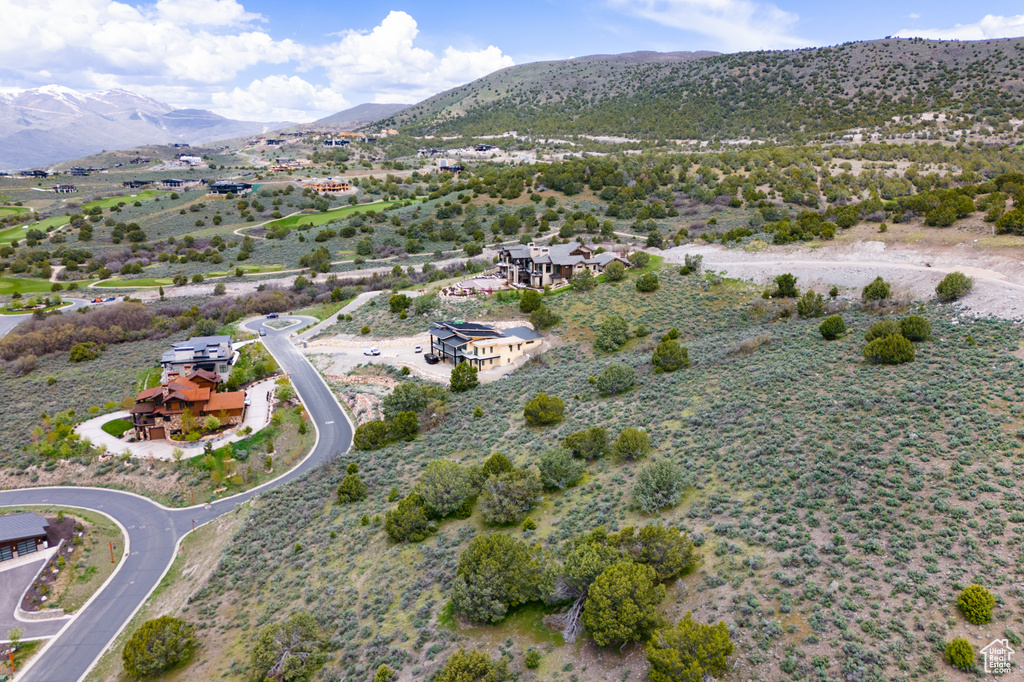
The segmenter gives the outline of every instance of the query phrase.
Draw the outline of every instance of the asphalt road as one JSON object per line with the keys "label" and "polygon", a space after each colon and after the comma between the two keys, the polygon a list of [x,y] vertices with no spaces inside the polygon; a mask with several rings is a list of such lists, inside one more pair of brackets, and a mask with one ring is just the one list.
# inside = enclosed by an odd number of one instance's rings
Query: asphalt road
{"label": "asphalt road", "polygon": [[[144,497],[113,490],[72,487],[36,488],[0,491],[0,506],[43,504],[93,509],[109,515],[123,527],[129,539],[127,554],[118,570],[106,584],[32,661],[19,678],[19,682],[72,682],[82,679],[155,588],[169,567],[181,538],[193,529],[230,511],[259,493],[289,482],[348,450],[352,440],[352,427],[336,399],[315,369],[292,345],[287,337],[298,328],[317,321],[313,318],[294,316],[302,325],[279,331],[268,327],[261,340],[291,379],[317,430],[317,441],[309,456],[296,468],[259,488],[210,504],[181,509],[166,508]],[[16,624],[11,614],[0,614],[0,634]],[[263,325],[261,319],[245,325],[254,331]]]}

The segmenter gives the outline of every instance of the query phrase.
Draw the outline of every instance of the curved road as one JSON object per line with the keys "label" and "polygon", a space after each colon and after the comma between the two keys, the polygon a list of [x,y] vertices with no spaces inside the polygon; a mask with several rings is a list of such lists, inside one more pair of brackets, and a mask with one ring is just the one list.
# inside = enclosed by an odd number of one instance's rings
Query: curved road
{"label": "curved road", "polygon": [[[264,344],[291,379],[316,429],[317,439],[309,455],[295,469],[255,489],[210,504],[172,510],[135,494],[97,488],[57,487],[0,491],[0,506],[43,504],[87,508],[109,515],[122,526],[128,537],[127,551],[117,571],[91,600],[73,618],[52,622],[0,622],[1,633],[15,624],[26,629],[26,638],[52,635],[58,627],[59,631],[18,677],[19,682],[71,682],[82,679],[156,587],[170,566],[180,541],[191,530],[232,510],[257,494],[297,478],[349,449],[352,437],[352,427],[340,405],[316,370],[293,346],[288,337],[294,330],[317,321],[313,318],[294,316],[302,324],[283,330],[265,329]],[[257,320],[245,324],[251,331],[261,327],[264,321]],[[367,299],[363,299],[346,306],[353,309]],[[0,621],[9,620],[11,614],[2,614]]]}

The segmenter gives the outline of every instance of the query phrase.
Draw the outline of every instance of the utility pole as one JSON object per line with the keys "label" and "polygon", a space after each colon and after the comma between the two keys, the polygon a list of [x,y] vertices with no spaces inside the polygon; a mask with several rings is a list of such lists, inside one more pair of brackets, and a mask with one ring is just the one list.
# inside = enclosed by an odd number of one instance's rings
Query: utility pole
{"label": "utility pole", "polygon": [[115,563],[114,554],[114,544],[115,543],[111,542],[109,543],[110,549],[111,559],[111,563]]}

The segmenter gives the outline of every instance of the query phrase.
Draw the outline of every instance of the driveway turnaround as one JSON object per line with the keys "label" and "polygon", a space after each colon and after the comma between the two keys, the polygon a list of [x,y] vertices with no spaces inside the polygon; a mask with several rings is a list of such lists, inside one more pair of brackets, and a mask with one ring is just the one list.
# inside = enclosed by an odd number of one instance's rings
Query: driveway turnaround
{"label": "driveway turnaround", "polygon": [[17,627],[24,629],[23,641],[53,636],[67,623],[67,617],[41,620],[21,620],[15,615],[23,594],[48,560],[52,557],[52,552],[46,552],[44,556],[40,556],[38,560],[27,562],[17,567],[0,571],[0,632],[5,634],[11,629]]}
{"label": "driveway turnaround", "polygon": [[[312,366],[290,343],[288,329],[280,331],[265,327],[267,335],[261,339],[279,364],[289,375],[316,429],[317,439],[312,451],[299,466],[275,480],[247,492],[209,504],[180,509],[170,509],[141,496],[113,490],[72,487],[32,488],[0,492],[0,506],[42,504],[92,509],[110,516],[124,529],[129,542],[122,563],[110,579],[76,615],[66,621],[60,631],[29,664],[18,678],[19,682],[74,682],[83,678],[155,588],[171,564],[180,541],[191,530],[232,510],[258,494],[300,477],[327,461],[347,451],[351,445],[352,429],[347,417],[332,393]],[[245,325],[253,331],[263,324],[259,320]],[[316,322],[315,318],[297,317],[304,325]]]}

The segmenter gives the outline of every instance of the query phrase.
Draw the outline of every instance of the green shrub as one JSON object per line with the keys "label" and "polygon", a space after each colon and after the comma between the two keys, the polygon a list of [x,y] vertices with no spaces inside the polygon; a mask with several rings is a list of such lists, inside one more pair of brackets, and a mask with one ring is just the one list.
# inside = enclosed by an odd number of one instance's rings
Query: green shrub
{"label": "green shrub", "polygon": [[388,429],[384,421],[380,420],[375,420],[359,425],[356,429],[353,439],[353,443],[356,449],[361,450],[375,450],[381,448],[387,443]]}
{"label": "green shrub", "polygon": [[642,251],[635,251],[626,258],[634,268],[641,269],[645,268],[649,265],[651,258],[650,254]]}
{"label": "green shrub", "polygon": [[816,318],[825,315],[825,303],[822,295],[808,289],[803,296],[798,299],[797,304],[797,312],[801,318]]}
{"label": "green shrub", "polygon": [[349,472],[337,489],[337,498],[339,504],[354,502],[365,498],[367,494],[367,486],[356,472]]}
{"label": "green shrub", "polygon": [[541,391],[537,396],[526,403],[524,410],[524,416],[528,425],[533,426],[543,426],[556,424],[563,420],[565,407],[563,401],[556,396],[549,396]]}
{"label": "green shrub", "polygon": [[727,670],[727,658],[734,652],[728,628],[724,622],[714,625],[693,621],[691,612],[687,613],[674,627],[668,627],[657,631],[647,646],[647,658],[651,666],[649,678],[652,682],[699,682],[707,677],[722,676]]}
{"label": "green shrub", "polygon": [[912,342],[920,342],[929,341],[931,334],[931,325],[925,318],[919,315],[911,315],[900,320],[900,332],[903,337]]}
{"label": "green shrub", "polygon": [[415,439],[419,429],[417,414],[412,411],[406,411],[398,413],[388,426],[389,435],[398,440],[411,441]]}
{"label": "green shrub", "polygon": [[675,337],[670,338],[667,334],[657,345],[652,355],[652,364],[658,372],[673,372],[690,366],[687,348],[679,344]]}
{"label": "green shrub", "polygon": [[521,313],[531,313],[540,308],[543,304],[542,298],[539,292],[532,290],[528,290],[523,293],[521,300],[520,298],[519,307]]}
{"label": "green shrub", "polygon": [[304,610],[292,614],[287,621],[265,625],[261,629],[252,650],[250,662],[254,680],[277,680],[285,679],[291,682],[307,682],[327,659],[326,648],[327,642],[314,617]]}
{"label": "green shrub", "polygon": [[638,507],[646,513],[652,513],[664,508],[676,506],[682,499],[685,489],[684,478],[680,469],[668,460],[660,459],[642,467],[635,480],[631,489],[631,494]]}
{"label": "green shrub", "polygon": [[101,350],[98,344],[94,342],[83,342],[74,345],[70,350],[69,355],[69,360],[76,363],[89,361],[97,358],[101,355]]}
{"label": "green shrub", "polygon": [[616,395],[627,390],[633,386],[635,379],[635,371],[632,367],[622,364],[614,363],[607,366],[596,379],[596,386],[599,392],[603,395]]}
{"label": "green shrub", "polygon": [[607,430],[603,427],[591,427],[586,430],[570,434],[562,441],[562,446],[572,452],[573,456],[588,460],[595,459],[605,454],[608,450],[608,441]]}
{"label": "green shrub", "polygon": [[663,623],[656,607],[664,600],[665,588],[656,583],[656,572],[649,566],[621,560],[605,569],[594,581],[589,590],[583,613],[582,621],[599,646],[643,640]]}
{"label": "green shrub", "polygon": [[797,278],[789,273],[785,273],[776,277],[774,281],[777,286],[771,295],[778,298],[794,298],[798,297],[799,293],[796,286]]}
{"label": "green shrub", "polygon": [[485,522],[493,524],[517,524],[524,520],[527,514],[531,510],[542,490],[542,485],[537,475],[533,471],[526,469],[514,469],[513,471],[490,477],[483,483],[479,503]]}
{"label": "green shrub", "polygon": [[466,500],[474,494],[473,485],[468,468],[448,459],[438,459],[429,463],[416,485],[415,490],[423,499],[429,511],[438,517],[443,517],[452,513],[464,504]]}
{"label": "green shrub", "polygon": [[461,649],[450,657],[439,673],[433,678],[433,682],[511,682],[515,677],[508,671],[507,662],[503,657],[496,662],[490,659],[485,653],[475,650],[468,653]]}
{"label": "green shrub", "polygon": [[964,638],[955,638],[947,644],[945,651],[946,656],[951,665],[957,668],[968,672],[973,670],[974,666],[975,654],[972,645]]}
{"label": "green shrub", "polygon": [[962,590],[957,600],[957,605],[969,623],[977,625],[992,622],[992,612],[996,603],[994,597],[983,585],[971,584]]}
{"label": "green shrub", "polygon": [[393,542],[409,541],[414,542],[422,541],[428,537],[432,530],[427,514],[426,504],[420,495],[414,493],[399,501],[395,509],[387,512],[385,516],[385,531]]}
{"label": "green shrub", "polygon": [[900,327],[895,321],[886,319],[874,323],[865,334],[864,340],[868,342],[894,335],[900,334]]}
{"label": "green shrub", "polygon": [[952,301],[961,297],[970,291],[973,286],[973,279],[960,272],[953,272],[946,275],[936,288],[936,293],[940,300],[945,301]]}
{"label": "green shrub", "polygon": [[541,482],[546,490],[561,490],[574,485],[582,478],[585,470],[584,465],[573,458],[572,452],[564,448],[554,448],[546,451],[541,455],[537,463]]}
{"label": "green shrub", "polygon": [[613,352],[619,349],[626,341],[629,335],[628,326],[624,319],[619,314],[610,314],[602,323],[595,336],[594,345],[597,349],[606,352]]}
{"label": "green shrub", "polygon": [[479,387],[478,368],[467,362],[461,362],[452,370],[450,382],[450,390],[455,393],[464,392]]}
{"label": "green shrub", "polygon": [[391,682],[395,675],[394,671],[389,668],[386,664],[381,664],[377,669],[374,675],[373,682]]}
{"label": "green shrub", "polygon": [[862,290],[862,301],[866,303],[874,301],[887,299],[891,297],[891,292],[890,285],[884,281],[882,277],[879,276]]}
{"label": "green shrub", "polygon": [[370,326],[363,326],[360,331],[361,334],[365,335],[370,334],[371,330]]}
{"label": "green shrub", "polygon": [[394,294],[389,299],[389,307],[392,313],[398,314],[404,311],[412,305],[412,300],[407,294]]}
{"label": "green shrub", "polygon": [[[524,661],[527,669],[537,669],[540,665],[541,659],[541,655],[539,651],[531,648],[526,652]],[[611,264],[618,263],[615,262]],[[622,267],[620,263],[618,264]]]}
{"label": "green shrub", "polygon": [[606,281],[611,282],[615,282],[623,280],[626,275],[625,265],[619,261],[612,261],[605,267],[604,274]]}
{"label": "green shrub", "polygon": [[638,291],[643,292],[651,292],[655,291],[659,288],[660,284],[656,273],[652,272],[640,276],[636,280],[635,284]]}
{"label": "green shrub", "polygon": [[819,330],[823,338],[827,340],[834,340],[846,332],[846,326],[842,317],[838,315],[827,317],[819,326]]}
{"label": "green shrub", "polygon": [[572,277],[570,283],[573,290],[582,293],[589,292],[597,286],[598,282],[589,269],[585,269]]}
{"label": "green shrub", "polygon": [[912,343],[899,334],[873,340],[864,348],[863,353],[867,360],[875,364],[895,365],[913,361],[915,357],[915,351]]}
{"label": "green shrub", "polygon": [[481,470],[482,474],[485,478],[494,475],[499,475],[513,470],[514,466],[510,459],[502,453],[498,452],[491,455],[485,462]]}
{"label": "green shrub", "polygon": [[498,623],[503,619],[509,609],[524,603],[538,600],[543,596],[542,592],[545,557],[541,549],[505,533],[475,536],[459,557],[455,580],[452,586],[452,604],[455,611],[475,623]]}
{"label": "green shrub", "polygon": [[622,431],[616,441],[612,448],[612,452],[617,459],[621,461],[635,461],[641,459],[647,455],[652,448],[649,436],[646,431],[633,428],[627,428]]}
{"label": "green shrub", "polygon": [[122,652],[122,659],[125,670],[130,675],[137,678],[151,676],[170,669],[187,660],[197,643],[195,636],[195,626],[181,619],[169,616],[162,617],[144,622],[131,636],[126,643]]}
{"label": "green shrub", "polygon": [[530,314],[530,321],[535,329],[543,330],[553,327],[561,322],[561,318],[546,306],[542,305]]}

